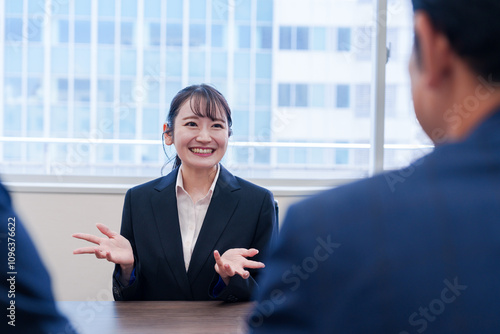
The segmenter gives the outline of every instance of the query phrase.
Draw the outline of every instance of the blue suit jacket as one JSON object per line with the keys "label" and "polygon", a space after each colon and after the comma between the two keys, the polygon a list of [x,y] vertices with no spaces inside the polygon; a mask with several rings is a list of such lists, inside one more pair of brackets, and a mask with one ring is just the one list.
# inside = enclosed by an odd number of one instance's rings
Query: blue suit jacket
{"label": "blue suit jacket", "polygon": [[[74,333],[74,329],[64,317],[60,315],[55,306],[49,275],[40,258],[18,215],[13,211],[10,196],[0,183],[0,257],[1,261],[0,282],[0,303],[1,315],[0,333]],[[9,267],[9,252],[14,253],[13,267]],[[15,327],[8,324],[10,321]]]}
{"label": "blue suit jacket", "polygon": [[303,201],[289,209],[277,246],[266,263],[268,271],[264,273],[257,305],[249,321],[254,333],[441,333],[500,333],[500,110],[483,123],[465,141],[437,147],[433,152],[404,169],[383,174],[331,190]]}
{"label": "blue suit jacket", "polygon": [[[229,248],[256,248],[261,252],[253,258],[259,262],[266,253],[269,244],[276,235],[277,231],[275,222],[274,201],[272,193],[247,181],[234,176],[220,164],[220,172],[211,201],[193,252],[188,272],[185,268],[179,223],[175,188],[178,168],[166,176],[130,189],[126,194],[122,220],[121,234],[131,242],[136,262],[136,281],[128,287],[123,287],[116,278],[112,284],[115,300],[211,300],[210,292],[219,278],[214,269],[215,261],[213,255],[213,250],[218,250],[222,254]],[[230,283],[217,298],[229,301],[248,300],[257,285],[255,280],[260,270],[250,270],[251,277],[246,280],[237,275],[231,278]]]}

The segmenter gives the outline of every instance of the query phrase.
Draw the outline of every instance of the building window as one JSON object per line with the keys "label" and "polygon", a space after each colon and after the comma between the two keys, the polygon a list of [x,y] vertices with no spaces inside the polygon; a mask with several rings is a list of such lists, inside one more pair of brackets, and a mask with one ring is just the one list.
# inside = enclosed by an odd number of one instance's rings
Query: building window
{"label": "building window", "polygon": [[351,29],[349,28],[338,28],[337,33],[337,51],[350,51],[351,49]]}
{"label": "building window", "polygon": [[281,27],[280,28],[280,49],[285,50],[291,50],[292,48],[292,27],[283,26]]}
{"label": "building window", "polygon": [[371,88],[369,84],[361,84],[355,86],[355,102],[354,109],[356,117],[370,117],[370,98],[371,94],[370,90]]}
{"label": "building window", "polygon": [[350,86],[348,85],[337,85],[336,94],[337,97],[336,102],[336,107],[339,108],[349,108],[350,106]]}

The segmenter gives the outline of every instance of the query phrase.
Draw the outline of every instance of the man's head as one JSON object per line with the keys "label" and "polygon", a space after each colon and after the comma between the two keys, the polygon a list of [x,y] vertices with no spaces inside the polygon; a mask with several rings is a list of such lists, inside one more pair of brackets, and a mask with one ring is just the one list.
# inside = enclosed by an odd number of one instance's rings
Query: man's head
{"label": "man's head", "polygon": [[480,106],[463,110],[468,96],[475,93],[480,77],[487,81],[500,82],[500,44],[497,39],[500,34],[500,0],[412,0],[415,16],[415,44],[410,65],[410,71],[416,115],[427,134],[437,143],[465,135],[477,122],[484,118],[482,114],[495,106],[497,94],[491,94],[491,98],[482,100]]}

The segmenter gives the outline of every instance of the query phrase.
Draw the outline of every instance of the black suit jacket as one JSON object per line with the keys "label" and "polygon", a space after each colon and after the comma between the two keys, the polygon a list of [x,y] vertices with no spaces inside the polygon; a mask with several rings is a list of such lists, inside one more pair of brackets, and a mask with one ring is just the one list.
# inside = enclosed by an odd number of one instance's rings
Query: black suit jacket
{"label": "black suit jacket", "polygon": [[[175,188],[178,168],[165,176],[130,189],[126,194],[122,220],[121,234],[131,242],[135,259],[136,279],[130,286],[124,287],[116,278],[117,265],[113,277],[113,291],[115,300],[211,300],[210,292],[219,278],[214,269],[215,262],[212,251],[217,250],[222,254],[230,248],[255,248],[260,251],[253,260],[261,261],[270,243],[277,236],[277,227],[275,222],[274,201],[272,192],[232,175],[220,164],[220,172],[211,201],[193,252],[187,273],[185,268],[179,223]],[[217,298],[228,301],[248,300],[257,285],[256,280],[260,270],[249,270],[251,275],[246,281],[237,275],[231,278],[229,284]]]}

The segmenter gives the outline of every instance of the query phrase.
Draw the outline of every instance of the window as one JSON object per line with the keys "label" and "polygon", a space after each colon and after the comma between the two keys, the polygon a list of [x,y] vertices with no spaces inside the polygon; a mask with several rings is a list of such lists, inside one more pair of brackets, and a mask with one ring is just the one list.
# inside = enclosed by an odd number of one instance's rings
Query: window
{"label": "window", "polygon": [[190,46],[193,47],[204,46],[205,44],[205,25],[199,24],[192,24],[189,31],[190,37]]}
{"label": "window", "polygon": [[[233,136],[224,164],[238,169],[238,176],[302,178],[360,177],[367,175],[371,125],[372,64],[373,24],[357,18],[373,17],[374,7],[359,1],[332,0],[295,2],[291,7],[287,1],[262,0],[243,1],[213,0],[97,1],[95,7],[88,1],[61,2],[42,27],[31,24],[30,16],[44,14],[43,8],[54,3],[47,0],[5,1],[0,23],[4,31],[0,75],[3,85],[3,97],[0,101],[0,173],[44,173],[122,175],[140,174],[157,177],[164,161],[159,140],[162,123],[172,98],[184,85],[205,82],[215,85],[227,98],[233,113]],[[386,125],[384,136],[389,144],[426,143],[413,114],[406,67],[412,38],[411,5],[388,7],[387,39],[393,50],[387,69],[385,105]],[[386,166],[394,168],[420,152],[387,148]],[[65,164],[78,144],[86,148],[81,164],[60,170],[52,166]],[[332,7],[336,12],[328,22],[303,13],[328,13]],[[90,133],[102,133],[103,142],[89,144]],[[70,138],[81,143],[52,143],[52,138]],[[14,142],[8,137],[24,138],[27,142]],[[351,144],[362,144],[364,148],[351,148]],[[22,21],[27,10],[29,22]],[[411,131],[394,131],[402,127]]]}
{"label": "window", "polygon": [[351,29],[349,28],[338,28],[337,33],[337,50],[340,51],[350,51],[351,49]]}
{"label": "window", "polygon": [[167,24],[167,46],[182,46],[182,25],[178,24]]}
{"label": "window", "polygon": [[356,117],[369,117],[370,113],[370,89],[371,89],[369,84],[355,85],[355,104],[354,109]]}
{"label": "window", "polygon": [[280,49],[284,50],[288,50],[292,49],[292,27],[280,27]]}
{"label": "window", "polygon": [[349,108],[350,106],[350,89],[349,85],[337,85],[337,92],[336,97],[337,95],[336,103],[336,107],[339,108]]}
{"label": "window", "polygon": [[264,49],[271,49],[272,47],[272,27],[268,27],[266,26],[264,27],[258,27],[257,30],[257,48]]}
{"label": "window", "polygon": [[98,43],[101,44],[114,44],[114,22],[108,21],[100,21],[98,24]]}
{"label": "window", "polygon": [[296,32],[296,49],[299,50],[308,50],[309,48],[309,28],[307,27],[297,27]]}

